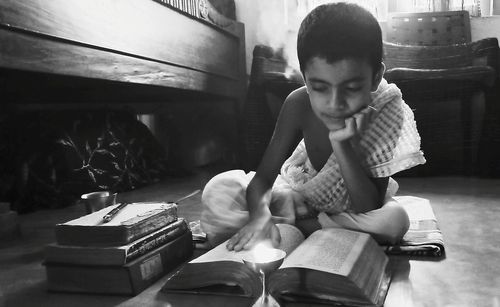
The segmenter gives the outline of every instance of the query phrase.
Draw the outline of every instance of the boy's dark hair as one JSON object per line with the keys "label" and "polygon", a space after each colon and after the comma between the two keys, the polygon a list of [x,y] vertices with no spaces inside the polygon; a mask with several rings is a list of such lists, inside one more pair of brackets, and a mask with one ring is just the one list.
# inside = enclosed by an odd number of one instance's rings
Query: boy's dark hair
{"label": "boy's dark hair", "polygon": [[365,9],[357,5],[346,3],[331,3],[318,6],[307,15],[302,22],[298,33],[297,46],[297,53],[301,72],[304,73],[308,61],[314,57],[319,57],[324,59],[329,63],[348,58],[354,58],[367,59],[372,67],[374,75],[379,70],[382,60],[383,53],[381,28],[374,16]]}

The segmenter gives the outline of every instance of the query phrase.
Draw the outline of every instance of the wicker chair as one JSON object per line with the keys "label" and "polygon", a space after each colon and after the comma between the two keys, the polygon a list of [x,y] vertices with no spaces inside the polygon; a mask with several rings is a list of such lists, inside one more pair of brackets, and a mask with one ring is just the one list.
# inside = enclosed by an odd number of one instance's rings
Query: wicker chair
{"label": "wicker chair", "polygon": [[[441,12],[437,13],[393,14],[388,23],[387,40],[398,40],[384,43],[386,71],[385,78],[390,82],[396,83],[403,93],[403,98],[415,111],[416,122],[422,138],[422,147],[428,161],[426,165],[405,173],[409,175],[477,175],[479,167],[479,146],[483,129],[485,109],[488,110],[493,102],[493,86],[497,78],[498,70],[498,42],[496,38],[489,38],[470,43],[470,26],[467,12]],[[416,28],[403,31],[403,26]]]}
{"label": "wicker chair", "polygon": [[386,40],[395,43],[407,45],[448,45],[466,43],[471,43],[470,19],[467,11],[448,11],[446,12],[432,12],[410,13],[393,13],[388,15]]}

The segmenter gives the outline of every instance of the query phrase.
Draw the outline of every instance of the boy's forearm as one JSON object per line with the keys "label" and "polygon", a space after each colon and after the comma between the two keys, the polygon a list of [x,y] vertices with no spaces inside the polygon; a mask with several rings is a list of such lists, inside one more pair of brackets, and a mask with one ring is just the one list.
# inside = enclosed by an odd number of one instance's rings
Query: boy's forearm
{"label": "boy's forearm", "polygon": [[269,218],[271,217],[269,206],[271,198],[271,189],[272,185],[258,178],[254,178],[247,188],[246,194],[246,198],[248,206],[250,219]]}
{"label": "boy's forearm", "polygon": [[360,213],[376,209],[380,206],[380,196],[377,187],[368,176],[363,167],[358,156],[349,140],[331,143],[338,161],[343,179],[344,179],[351,201],[353,211]]}

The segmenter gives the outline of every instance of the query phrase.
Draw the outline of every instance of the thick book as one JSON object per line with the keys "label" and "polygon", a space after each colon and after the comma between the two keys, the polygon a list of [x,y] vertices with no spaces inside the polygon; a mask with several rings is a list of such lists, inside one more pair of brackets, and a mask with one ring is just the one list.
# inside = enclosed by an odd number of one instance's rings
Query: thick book
{"label": "thick book", "polygon": [[156,231],[125,245],[117,246],[85,246],[63,245],[55,243],[50,244],[45,247],[45,261],[53,263],[80,264],[81,265],[123,265],[137,258],[158,247],[179,237],[185,233],[189,226],[183,218],[179,218],[178,220]]}
{"label": "thick book", "polygon": [[95,212],[67,222],[55,225],[55,235],[57,243],[63,245],[97,246],[115,246],[127,244],[161,228],[177,220],[177,207],[175,203],[155,202],[138,202],[129,204],[119,212],[110,222],[104,223],[103,217],[120,204],[107,207]]}
{"label": "thick book", "polygon": [[[279,225],[282,241],[280,246],[287,254],[281,266],[275,271],[269,274],[267,283],[271,294],[277,299],[282,301],[324,304],[341,304],[359,306],[382,306],[391,280],[388,262],[388,258],[381,247],[368,234],[336,228],[318,230],[305,239],[296,227],[289,225]],[[168,279],[161,290],[167,292],[204,293],[224,295],[240,295],[250,297],[258,297],[263,291],[258,275],[244,264],[242,260],[246,253],[256,252],[251,250],[235,252],[227,250],[225,242],[188,263]]]}
{"label": "thick book", "polygon": [[423,256],[440,257],[445,255],[445,246],[443,236],[439,226],[438,222],[431,205],[428,199],[411,196],[398,196],[394,197],[407,213],[410,221],[410,225],[409,229],[402,239],[401,242],[395,245],[385,247],[388,254],[400,254],[414,256]]}
{"label": "thick book", "polygon": [[104,294],[136,295],[141,292],[176,267],[191,257],[193,252],[192,234],[190,230],[186,228],[186,231],[179,237],[125,265],[121,266],[92,266],[74,265],[44,262],[47,275],[48,291]]}

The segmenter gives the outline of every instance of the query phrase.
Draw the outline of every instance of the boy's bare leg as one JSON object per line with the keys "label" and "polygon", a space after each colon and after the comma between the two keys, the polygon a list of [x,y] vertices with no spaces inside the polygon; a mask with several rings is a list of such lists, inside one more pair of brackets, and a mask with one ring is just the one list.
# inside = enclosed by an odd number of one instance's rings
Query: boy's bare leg
{"label": "boy's bare leg", "polygon": [[356,214],[347,212],[336,215],[329,216],[323,213],[318,216],[318,220],[323,228],[334,227],[339,227],[364,232],[371,234],[376,241],[381,244],[397,244],[402,238],[409,228],[409,219],[407,213],[399,203],[395,200],[391,200],[385,204],[381,208],[364,213]]}

